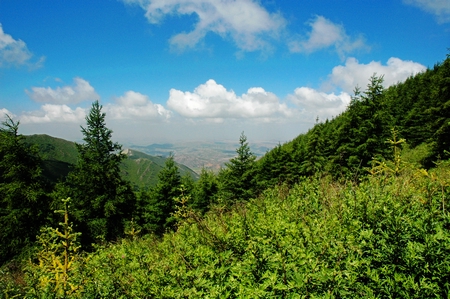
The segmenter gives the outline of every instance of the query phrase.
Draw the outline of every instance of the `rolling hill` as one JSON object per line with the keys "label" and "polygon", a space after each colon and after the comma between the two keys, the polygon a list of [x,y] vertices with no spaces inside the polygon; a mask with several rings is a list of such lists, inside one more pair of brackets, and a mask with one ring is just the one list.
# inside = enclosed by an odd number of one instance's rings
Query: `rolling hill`
{"label": "rolling hill", "polygon": [[[30,144],[35,144],[38,148],[41,155],[44,161],[43,168],[43,173],[50,181],[55,182],[64,178],[70,171],[72,167],[76,164],[78,155],[75,143],[73,142],[43,134],[26,136],[25,141]],[[122,174],[124,178],[130,181],[135,188],[141,187],[145,188],[153,186],[158,182],[158,173],[164,166],[167,158],[158,156],[154,156],[130,149],[124,149],[123,153],[127,155],[127,159],[124,160],[121,166]],[[198,178],[198,174],[188,167],[179,163],[176,163],[182,176],[188,174],[195,180]]]}

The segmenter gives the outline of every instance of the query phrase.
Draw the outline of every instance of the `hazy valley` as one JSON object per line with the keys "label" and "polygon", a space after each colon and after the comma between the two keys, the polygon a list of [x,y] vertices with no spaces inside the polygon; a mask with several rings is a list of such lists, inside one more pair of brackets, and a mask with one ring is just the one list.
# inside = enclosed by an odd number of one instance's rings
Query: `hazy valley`
{"label": "hazy valley", "polygon": [[[154,156],[167,157],[171,154],[174,155],[174,160],[178,163],[186,166],[198,173],[203,167],[216,172],[227,162],[232,158],[236,156],[236,150],[239,146],[237,135],[236,141],[218,141],[190,142],[168,143],[159,144],[155,143],[147,146],[129,145],[123,146]],[[278,143],[274,142],[261,142],[250,142],[249,145],[252,151],[258,158],[263,156],[268,151],[275,147]]]}

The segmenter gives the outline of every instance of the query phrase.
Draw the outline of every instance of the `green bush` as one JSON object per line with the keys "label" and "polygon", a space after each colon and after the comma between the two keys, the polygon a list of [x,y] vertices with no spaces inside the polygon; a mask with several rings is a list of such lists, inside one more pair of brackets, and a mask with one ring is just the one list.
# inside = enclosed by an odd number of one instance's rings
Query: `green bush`
{"label": "green bush", "polygon": [[175,232],[167,233],[161,238],[146,236],[101,247],[81,260],[75,260],[77,271],[69,272],[71,282],[82,282],[82,286],[71,293],[69,298],[306,298],[448,298],[450,285],[450,219],[448,211],[450,168],[444,163],[432,171],[409,171],[397,176],[371,176],[357,185],[336,183],[327,178],[306,179],[291,188],[282,185],[266,191],[259,197],[248,202],[236,204],[231,210],[216,206],[202,217],[192,211],[179,223]]}

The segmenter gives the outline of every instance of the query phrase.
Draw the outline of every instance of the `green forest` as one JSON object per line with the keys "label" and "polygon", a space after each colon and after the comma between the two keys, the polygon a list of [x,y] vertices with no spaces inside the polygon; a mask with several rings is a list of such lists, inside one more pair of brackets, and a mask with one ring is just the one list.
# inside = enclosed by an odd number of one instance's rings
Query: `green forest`
{"label": "green forest", "polygon": [[450,55],[425,71],[386,89],[383,85],[383,74],[373,74],[366,87],[356,87],[347,110],[332,119],[320,120],[307,132],[269,151],[259,159],[252,153],[244,131],[240,137],[236,155],[217,173],[204,169],[196,176],[181,171],[171,155],[152,184],[133,185],[121,169],[127,157],[119,143],[113,141],[101,104],[94,102],[81,129],[84,141],[71,150],[77,153],[62,176],[50,176],[48,170],[59,166],[47,163],[38,144],[19,133],[20,123],[7,117],[0,126],[0,298],[450,298]]}

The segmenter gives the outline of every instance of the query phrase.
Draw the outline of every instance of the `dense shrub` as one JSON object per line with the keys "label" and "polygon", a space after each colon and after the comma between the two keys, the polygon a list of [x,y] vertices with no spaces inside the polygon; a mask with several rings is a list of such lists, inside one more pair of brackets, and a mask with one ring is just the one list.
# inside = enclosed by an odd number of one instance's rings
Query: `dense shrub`
{"label": "dense shrub", "polygon": [[[450,218],[448,214],[450,174],[448,165],[440,165],[434,172],[411,171],[395,176],[371,176],[356,186],[352,184],[337,184],[326,178],[305,180],[291,188],[281,186],[268,190],[259,198],[235,205],[228,213],[218,205],[203,217],[192,212],[180,223],[176,232],[165,234],[162,239],[146,236],[134,241],[124,240],[120,243],[103,247],[75,262],[84,264],[73,275],[72,281],[83,282],[71,296],[89,298],[273,298],[315,298],[319,297],[338,298],[370,297],[385,298],[447,298],[449,294],[450,268]],[[39,290],[39,286],[29,284],[29,288]],[[36,291],[34,297],[43,297]]]}

